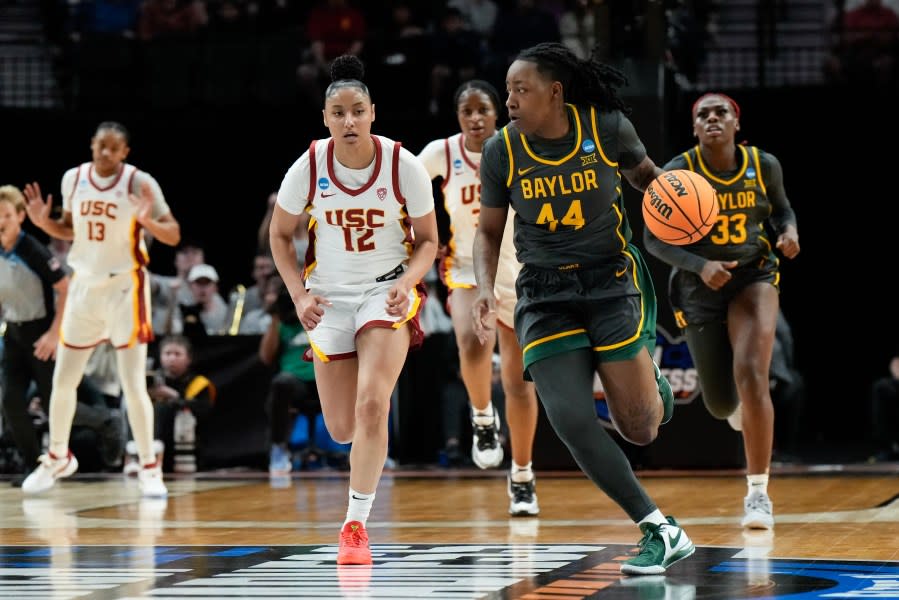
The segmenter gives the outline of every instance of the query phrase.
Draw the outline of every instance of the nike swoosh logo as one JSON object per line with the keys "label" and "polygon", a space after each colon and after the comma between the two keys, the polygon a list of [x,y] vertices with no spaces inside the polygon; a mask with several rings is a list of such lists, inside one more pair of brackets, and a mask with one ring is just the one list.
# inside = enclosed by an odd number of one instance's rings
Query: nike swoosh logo
{"label": "nike swoosh logo", "polygon": [[670,532],[666,534],[668,538],[669,544],[671,548],[675,548],[680,539],[683,531],[679,528],[677,530],[677,535],[672,537]]}
{"label": "nike swoosh logo", "polygon": [[626,273],[628,269],[627,267],[626,267],[619,271],[616,271],[615,276],[617,277],[615,278],[620,277]]}
{"label": "nike swoosh logo", "polygon": [[336,192],[328,193],[326,193],[322,192],[321,195],[322,198],[334,196],[336,195]]}
{"label": "nike swoosh logo", "polygon": [[351,495],[352,499],[361,500],[365,499],[363,498],[358,497],[353,494]]}
{"label": "nike swoosh logo", "polygon": [[535,166],[530,167],[522,169],[520,167],[518,170],[518,176],[522,176],[526,174],[535,168]]}

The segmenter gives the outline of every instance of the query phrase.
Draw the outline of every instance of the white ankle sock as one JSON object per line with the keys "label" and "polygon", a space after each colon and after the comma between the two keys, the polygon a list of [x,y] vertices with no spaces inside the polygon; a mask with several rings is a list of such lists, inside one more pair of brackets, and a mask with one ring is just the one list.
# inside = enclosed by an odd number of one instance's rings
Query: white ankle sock
{"label": "white ankle sock", "polygon": [[349,522],[354,521],[358,521],[365,525],[367,521],[375,497],[375,493],[365,494],[354,490],[350,487],[348,497],[349,495],[348,508],[344,525]]}
{"label": "white ankle sock", "polygon": [[530,462],[524,466],[520,466],[513,461],[510,476],[512,482],[519,483],[530,482],[534,477],[532,469],[532,462]]}
{"label": "white ankle sock", "polygon": [[750,495],[755,492],[759,492],[763,494],[767,495],[767,489],[769,478],[768,472],[763,474],[753,474],[747,475],[748,493]]}
{"label": "white ankle sock", "polygon": [[491,401],[484,410],[480,410],[473,407],[473,422],[478,425],[483,426],[493,425],[494,421],[494,410]]}
{"label": "white ankle sock", "polygon": [[649,523],[659,525],[667,525],[669,524],[667,520],[660,510],[656,509],[638,522],[638,525],[641,525],[645,523]]}

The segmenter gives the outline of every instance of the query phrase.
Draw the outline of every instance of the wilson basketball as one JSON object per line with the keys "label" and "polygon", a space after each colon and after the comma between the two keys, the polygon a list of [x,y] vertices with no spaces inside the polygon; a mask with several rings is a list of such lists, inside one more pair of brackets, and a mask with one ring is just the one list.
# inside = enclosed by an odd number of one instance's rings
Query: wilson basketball
{"label": "wilson basketball", "polygon": [[694,172],[686,170],[671,170],[663,173],[653,180],[646,189],[643,197],[642,210],[645,224],[658,239],[673,245],[683,245],[690,244],[699,240],[709,233],[716,220],[719,210],[716,192],[709,182],[702,176]]}

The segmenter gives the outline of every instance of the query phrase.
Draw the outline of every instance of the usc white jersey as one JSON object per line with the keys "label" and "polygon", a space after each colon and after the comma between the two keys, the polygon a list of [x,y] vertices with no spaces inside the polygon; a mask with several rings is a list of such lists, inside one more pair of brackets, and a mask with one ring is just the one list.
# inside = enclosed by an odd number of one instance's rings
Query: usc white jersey
{"label": "usc white jersey", "polygon": [[[458,133],[446,139],[432,141],[418,155],[432,179],[439,176],[443,178],[442,187],[445,208],[450,218],[451,236],[446,256],[441,265],[441,275],[448,288],[472,287],[476,285],[473,264],[473,244],[481,208],[479,167],[481,154],[466,150],[464,146],[464,134]],[[505,292],[511,289],[514,300],[514,281],[520,269],[516,256],[512,239],[514,212],[510,207],[501,247],[497,275],[497,285]]]}
{"label": "usc white jersey", "polygon": [[103,179],[94,172],[93,164],[88,162],[67,171],[62,179],[63,210],[71,212],[74,231],[74,238],[67,260],[77,275],[97,275],[106,276],[133,271],[146,265],[149,261],[143,234],[143,228],[136,220],[136,208],[129,198],[129,193],[136,193],[141,183],[146,182],[150,184],[154,197],[152,216],[156,218],[170,211],[153,177],[128,164],[123,164],[118,174]]}
{"label": "usc white jersey", "polygon": [[304,210],[310,214],[309,239],[304,272],[307,288],[326,286],[332,289],[336,286],[347,288],[366,286],[396,278],[402,273],[413,250],[411,219],[425,216],[433,210],[433,196],[429,179],[421,163],[399,143],[384,137],[372,135],[376,157],[366,169],[350,169],[340,164],[334,157],[334,141],[330,138],[313,141],[308,149],[287,172],[278,193],[278,203],[287,213],[298,214]]}

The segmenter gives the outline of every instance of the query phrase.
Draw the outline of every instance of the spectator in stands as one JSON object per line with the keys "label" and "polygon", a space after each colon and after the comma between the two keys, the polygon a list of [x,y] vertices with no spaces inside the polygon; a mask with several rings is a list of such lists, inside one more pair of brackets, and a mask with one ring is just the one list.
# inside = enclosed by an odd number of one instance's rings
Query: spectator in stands
{"label": "spectator in stands", "polygon": [[899,15],[883,4],[882,0],[865,0],[863,4],[845,12],[838,26],[840,41],[826,63],[826,70],[833,80],[854,85],[882,86],[895,84],[897,77],[897,64],[896,53],[899,48]]}
{"label": "spectator in stands", "polygon": [[180,335],[171,335],[163,338],[159,345],[161,377],[152,377],[152,385],[148,385],[148,393],[153,400],[155,408],[156,438],[162,441],[166,450],[163,456],[162,466],[165,473],[173,471],[177,448],[174,441],[176,415],[183,410],[189,410],[196,420],[195,439],[195,446],[197,470],[202,470],[204,442],[207,436],[206,428],[216,399],[216,386],[207,378],[192,371],[193,360],[192,345],[189,339]]}
{"label": "spectator in stands", "polygon": [[899,347],[892,354],[888,366],[888,374],[875,380],[871,388],[872,422],[872,428],[876,450],[870,461],[892,461],[899,460]]}
{"label": "spectator in stands", "polygon": [[343,54],[358,56],[362,53],[366,36],[366,21],[364,15],[346,0],[320,0],[310,12],[307,23],[307,37],[309,41],[309,47],[303,62],[298,71],[303,92],[313,105],[320,106],[322,94],[322,84],[329,82],[330,65],[334,58]]}
{"label": "spectator in stands", "polygon": [[[274,205],[277,199],[277,193],[272,192],[268,197],[267,202],[267,209],[258,229],[258,236],[257,253],[271,255],[271,250],[269,236],[269,228],[272,216]],[[305,257],[308,246],[308,228],[309,220],[308,215],[303,214],[294,233],[293,241],[296,252],[297,259],[301,265],[305,262]]]}
{"label": "spectator in stands", "polygon": [[138,22],[138,18],[143,0],[95,0],[87,2],[71,2],[71,19],[73,34],[88,34],[121,35],[127,37],[133,37]]}
{"label": "spectator in stands", "polygon": [[554,15],[548,12],[535,0],[515,0],[510,8],[501,8],[492,31],[488,64],[489,74],[488,80],[505,81],[506,67],[514,61],[519,51],[542,42],[561,42],[561,36],[557,20]]}
{"label": "spectator in stands", "polygon": [[566,9],[561,15],[559,21],[559,28],[562,42],[580,59],[588,58],[596,45],[596,27],[598,19],[596,12],[596,3],[586,0],[568,0]]}
{"label": "spectator in stands", "polygon": [[259,357],[264,364],[278,368],[272,379],[266,404],[266,410],[269,420],[271,444],[269,470],[271,476],[285,475],[291,471],[292,463],[288,446],[288,439],[291,429],[290,411],[294,409],[306,417],[310,428],[308,437],[311,446],[315,437],[313,424],[321,409],[317,390],[313,363],[304,359],[304,354],[310,347],[308,336],[299,321],[294,305],[286,288],[280,278],[273,278],[277,283],[277,296],[269,311],[272,319],[260,342]]}
{"label": "spectator in stands", "polygon": [[263,288],[261,293],[263,300],[263,304],[256,308],[246,311],[240,319],[237,333],[241,335],[261,335],[265,333],[269,326],[271,321],[271,310],[280,289],[283,284],[279,276],[275,273],[270,276],[263,284]]}
{"label": "spectator in stands", "polygon": [[474,32],[481,38],[486,40],[492,32],[497,15],[498,9],[496,3],[491,0],[449,0],[446,7],[458,10],[464,20],[466,28]]}
{"label": "spectator in stands", "polygon": [[206,26],[208,19],[205,3],[200,0],[145,0],[138,21],[138,34],[139,38],[146,41],[165,36],[191,34]]}
{"label": "spectator in stands", "polygon": [[[0,186],[0,293],[1,315],[6,324],[3,340],[4,351],[0,367],[3,413],[28,472],[35,467],[41,450],[29,413],[27,394],[31,381],[35,382],[47,410],[51,389],[60,322],[69,287],[69,277],[62,265],[38,239],[21,229],[26,215],[25,198],[19,189],[10,185]],[[14,483],[21,485],[22,478],[17,478]]]}
{"label": "spectator in stands", "polygon": [[150,277],[152,315],[154,331],[164,334],[171,328],[168,323],[170,311],[180,304],[193,304],[193,299],[187,279],[188,274],[193,266],[205,263],[205,253],[203,247],[194,241],[184,241],[176,248],[174,260],[175,276],[163,276],[151,272]]}
{"label": "spectator in stands", "polygon": [[[228,312],[226,320],[226,333],[232,335],[250,333],[244,325],[244,317],[252,313],[257,321],[264,313],[263,308],[265,304],[264,296],[266,289],[266,283],[275,272],[273,258],[268,254],[257,254],[254,258],[252,273],[253,284],[248,288],[241,285],[236,286],[229,295],[228,306]],[[255,328],[256,324],[248,324],[251,330]],[[253,331],[253,333],[262,333],[262,331]]]}
{"label": "spectator in stands", "polygon": [[187,305],[179,303],[169,333],[181,333],[190,338],[201,338],[207,335],[218,335],[224,333],[226,329],[228,310],[227,305],[218,290],[219,277],[215,268],[207,264],[200,264],[191,268],[188,277],[188,282],[192,297],[192,303]]}
{"label": "spectator in stands", "polygon": [[482,62],[481,44],[477,34],[464,28],[464,22],[458,9],[448,7],[441,17],[439,27],[431,37],[431,93],[428,109],[431,115],[436,115],[452,98],[446,96],[462,82],[474,78]]}

